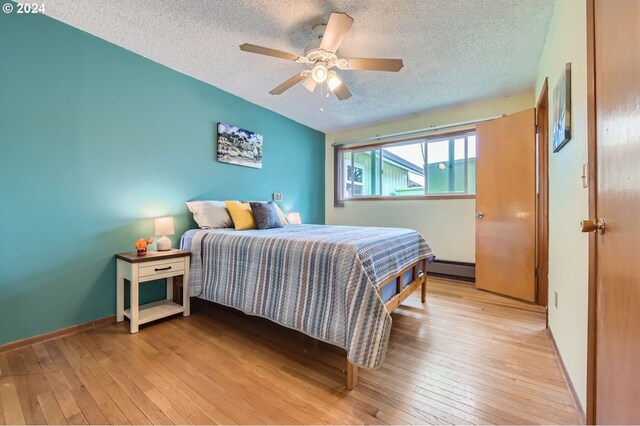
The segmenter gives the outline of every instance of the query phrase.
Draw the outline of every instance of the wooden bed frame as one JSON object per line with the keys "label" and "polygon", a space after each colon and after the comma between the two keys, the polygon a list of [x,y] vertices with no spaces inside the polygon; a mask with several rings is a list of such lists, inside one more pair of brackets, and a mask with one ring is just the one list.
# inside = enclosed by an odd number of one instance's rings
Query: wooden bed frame
{"label": "wooden bed frame", "polygon": [[[378,294],[382,297],[382,289],[391,282],[397,279],[395,295],[390,298],[385,304],[386,309],[390,314],[394,310],[417,289],[421,286],[421,302],[426,303],[426,292],[427,260],[423,259],[416,262],[395,275],[390,277],[378,285]],[[350,390],[354,389],[357,385],[358,381],[358,367],[347,360],[347,382],[346,386]],[[413,268],[413,280],[405,286],[403,279],[404,274]]]}
{"label": "wooden bed frame", "polygon": [[[382,289],[391,282],[397,279],[396,288],[396,292],[385,304],[386,309],[390,314],[394,310],[417,289],[421,286],[421,299],[422,303],[426,303],[426,292],[427,260],[423,259],[416,262],[403,270],[397,274],[390,277],[378,285],[378,294],[382,296]],[[347,360],[347,380],[346,385],[349,390],[353,389],[357,386],[358,380],[358,367]],[[174,290],[173,299],[178,301],[182,300],[182,276],[174,278]],[[413,268],[413,280],[405,286],[403,279],[403,275]]]}

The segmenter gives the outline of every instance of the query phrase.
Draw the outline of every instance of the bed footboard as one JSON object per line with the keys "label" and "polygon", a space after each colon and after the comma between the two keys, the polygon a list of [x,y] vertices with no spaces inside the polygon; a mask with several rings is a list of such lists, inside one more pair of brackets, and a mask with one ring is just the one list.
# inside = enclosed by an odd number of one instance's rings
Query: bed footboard
{"label": "bed footboard", "polygon": [[[420,260],[394,276],[390,277],[378,286],[378,292],[382,297],[383,288],[395,281],[395,294],[388,300],[384,304],[390,314],[396,308],[417,289],[421,286],[421,299],[422,303],[426,302],[426,274],[427,260]],[[409,275],[411,279],[407,284],[406,281],[409,270],[413,272]]]}
{"label": "bed footboard", "polygon": [[[426,295],[427,259],[420,260],[406,268],[398,274],[388,278],[378,286],[378,294],[382,297],[383,288],[395,281],[396,290],[395,293],[385,304],[386,309],[390,314],[396,308],[415,291],[420,287],[421,289],[421,302],[426,303]],[[350,391],[357,386],[358,380],[358,367],[347,360],[347,387]],[[407,283],[404,282],[407,276],[411,276],[411,280]],[[413,271],[410,275],[406,273]]]}

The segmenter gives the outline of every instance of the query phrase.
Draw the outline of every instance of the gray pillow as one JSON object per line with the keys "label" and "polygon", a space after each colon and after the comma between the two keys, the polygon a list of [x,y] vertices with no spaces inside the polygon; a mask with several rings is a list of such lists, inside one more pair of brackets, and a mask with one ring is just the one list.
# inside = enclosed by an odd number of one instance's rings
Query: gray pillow
{"label": "gray pillow", "polygon": [[250,206],[253,214],[257,229],[264,230],[262,229],[280,228],[284,227],[278,215],[273,202],[250,202]]}

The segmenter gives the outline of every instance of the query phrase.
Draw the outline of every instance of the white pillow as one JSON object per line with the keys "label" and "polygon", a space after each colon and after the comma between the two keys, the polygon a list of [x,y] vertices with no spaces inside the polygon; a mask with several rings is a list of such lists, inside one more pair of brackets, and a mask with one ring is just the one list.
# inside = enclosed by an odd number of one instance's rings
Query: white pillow
{"label": "white pillow", "polygon": [[186,202],[187,206],[192,213],[195,221],[201,229],[224,228],[228,228],[233,227],[233,223],[226,207],[224,201],[206,200],[208,201],[196,201]]}

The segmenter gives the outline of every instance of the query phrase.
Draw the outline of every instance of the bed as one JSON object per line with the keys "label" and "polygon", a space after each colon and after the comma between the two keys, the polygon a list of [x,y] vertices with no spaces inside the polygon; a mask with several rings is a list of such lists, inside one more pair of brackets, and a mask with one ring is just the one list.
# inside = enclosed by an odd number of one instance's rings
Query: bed
{"label": "bed", "polygon": [[357,384],[358,367],[377,369],[382,362],[387,348],[392,321],[390,313],[418,288],[422,288],[422,303],[426,297],[426,267],[436,256],[419,232],[407,229],[318,225],[291,225],[283,228],[241,231],[231,229],[191,230],[184,234],[181,241],[181,249],[192,251],[189,287],[190,295],[241,310],[246,314],[260,316],[346,350],[347,354],[347,387],[352,390]]}

